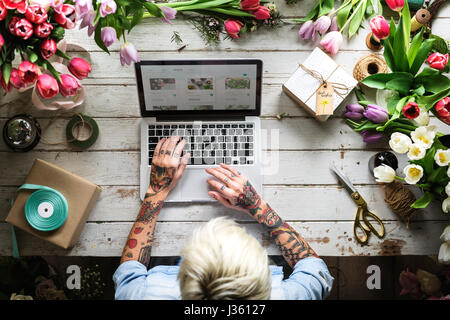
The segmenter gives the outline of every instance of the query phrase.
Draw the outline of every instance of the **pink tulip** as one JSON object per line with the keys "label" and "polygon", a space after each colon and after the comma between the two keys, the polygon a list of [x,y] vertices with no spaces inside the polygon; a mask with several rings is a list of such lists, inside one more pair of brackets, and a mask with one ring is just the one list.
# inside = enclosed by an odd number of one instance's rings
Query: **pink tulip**
{"label": "pink tulip", "polygon": [[314,22],[314,29],[322,35],[324,35],[327,31],[331,25],[331,21],[330,17],[326,16],[322,16]]}
{"label": "pink tulip", "polygon": [[90,64],[82,58],[79,58],[75,57],[77,58],[72,58],[69,63],[68,66],[69,71],[77,78],[81,80],[87,77],[90,72],[91,72],[92,68]]}
{"label": "pink tulip", "polygon": [[331,24],[329,30],[330,31],[339,31],[339,28],[337,22],[337,16],[334,16],[331,20]]}
{"label": "pink tulip", "polygon": [[324,36],[320,42],[320,46],[322,46],[325,50],[329,52],[333,55],[337,53],[339,51],[341,44],[342,46],[343,39],[342,34],[338,31],[333,31],[328,33]]}
{"label": "pink tulip", "polygon": [[101,38],[104,43],[106,47],[108,47],[114,43],[117,39],[117,37],[115,29],[111,27],[103,27],[101,31]]}
{"label": "pink tulip", "polygon": [[448,63],[449,59],[449,55],[448,53],[444,55],[444,54],[437,52],[435,52],[428,57],[427,61],[431,68],[437,69],[438,70],[442,70]]}
{"label": "pink tulip", "polygon": [[36,85],[37,88],[39,93],[43,98],[48,99],[46,98],[51,98],[57,95],[59,91],[58,83],[56,79],[51,76],[47,74],[43,74],[38,77],[38,79]]}
{"label": "pink tulip", "polygon": [[31,61],[24,60],[18,67],[18,73],[21,80],[26,84],[34,83],[37,79],[40,73],[40,71],[37,65],[30,62]]}
{"label": "pink tulip", "polygon": [[63,7],[64,1],[65,0],[52,0],[51,3],[51,5],[56,13],[61,13]]}
{"label": "pink tulip", "polygon": [[120,61],[122,66],[126,65],[125,64],[129,65],[133,62],[138,62],[140,61],[137,50],[133,44],[126,42],[127,43],[123,44],[120,50]]}
{"label": "pink tulip", "polygon": [[41,38],[46,38],[50,35],[52,30],[53,30],[53,25],[49,23],[45,22],[35,26],[35,27],[34,31],[36,35],[37,36]]}
{"label": "pink tulip", "polygon": [[92,0],[76,0],[75,3],[75,9],[77,17],[77,19],[81,19],[82,18],[86,15],[93,11],[93,9]]}
{"label": "pink tulip", "polygon": [[115,13],[117,9],[117,5],[114,0],[101,0],[100,9],[99,9],[101,17],[106,17],[107,15]]}
{"label": "pink tulip", "polygon": [[20,18],[16,16],[13,16],[10,21],[8,25],[8,28],[11,34],[16,35],[16,33],[15,26],[18,21],[20,21]]}
{"label": "pink tulip", "polygon": [[5,42],[3,37],[0,33],[0,52]]}
{"label": "pink tulip", "polygon": [[257,20],[265,20],[270,18],[270,11],[267,7],[263,6],[260,5],[257,10],[253,12],[254,15]]}
{"label": "pink tulip", "polygon": [[253,11],[257,10],[260,4],[260,0],[241,0],[240,5],[242,10],[247,11]]}
{"label": "pink tulip", "polygon": [[390,28],[388,23],[383,16],[379,15],[371,19],[369,25],[371,29],[373,34],[378,40],[382,40],[388,38],[390,33]]}
{"label": "pink tulip", "polygon": [[28,7],[28,0],[3,0],[3,3],[6,8],[10,10],[16,10],[21,13],[24,14],[26,11]]}
{"label": "pink tulip", "polygon": [[41,54],[43,58],[47,60],[52,56],[54,55],[57,49],[57,47],[56,42],[52,39],[47,39],[43,41],[41,45]]}
{"label": "pink tulip", "polygon": [[77,79],[76,79],[72,76],[68,74],[61,74],[61,83],[59,83],[59,88],[60,92],[63,97],[68,97],[76,95],[78,91],[81,87]]}
{"label": "pink tulip", "polygon": [[33,34],[34,33],[33,29],[33,25],[26,19],[20,19],[15,25],[15,34],[19,37],[23,38],[25,40],[29,39]]}
{"label": "pink tulip", "polygon": [[8,11],[6,7],[4,6],[3,2],[0,2],[0,21],[3,21],[6,17],[8,13]]}
{"label": "pink tulip", "polygon": [[164,14],[165,16],[165,18],[161,18],[162,21],[168,23],[168,24],[172,24],[171,20],[175,19],[177,11],[177,10],[170,7],[164,6],[160,6],[160,8]]}
{"label": "pink tulip", "polygon": [[450,97],[446,97],[437,102],[434,107],[437,115],[440,120],[449,125],[450,125]]}
{"label": "pink tulip", "polygon": [[75,27],[75,21],[76,17],[75,8],[73,5],[68,4],[64,4],[60,13],[55,13],[53,17],[56,22],[64,28],[67,29],[71,29]]}
{"label": "pink tulip", "polygon": [[30,5],[25,13],[25,17],[31,22],[35,24],[39,24],[44,22],[48,18],[46,10],[40,5],[38,4],[33,4],[31,5]]}
{"label": "pink tulip", "polygon": [[398,12],[402,10],[405,2],[405,0],[385,0],[386,4],[388,5],[390,9],[394,11],[398,11]]}
{"label": "pink tulip", "polygon": [[14,88],[19,89],[20,89],[26,86],[26,85],[20,78],[18,70],[16,68],[12,68],[10,76],[9,82]]}
{"label": "pink tulip", "polygon": [[301,39],[308,40],[310,39],[314,41],[316,37],[316,33],[314,27],[313,21],[309,20],[309,21],[304,22],[300,28],[298,34]]}
{"label": "pink tulip", "polygon": [[243,23],[237,20],[231,19],[229,19],[224,22],[225,28],[229,36],[236,39],[239,38],[239,34],[242,27],[243,27]]}

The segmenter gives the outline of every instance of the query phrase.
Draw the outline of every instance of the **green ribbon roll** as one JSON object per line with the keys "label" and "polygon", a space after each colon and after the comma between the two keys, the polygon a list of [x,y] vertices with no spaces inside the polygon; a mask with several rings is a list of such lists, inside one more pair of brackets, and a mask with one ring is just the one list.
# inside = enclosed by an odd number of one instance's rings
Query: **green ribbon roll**
{"label": "green ribbon roll", "polygon": [[[26,201],[25,208],[25,217],[29,224],[35,229],[41,231],[52,231],[61,227],[66,221],[68,213],[68,206],[66,198],[58,191],[52,188],[45,186],[33,184],[24,184],[18,188],[16,192],[18,192],[23,189],[28,189],[35,190]],[[12,247],[13,257],[19,257],[17,241],[15,236],[14,229],[12,229]]]}
{"label": "green ribbon roll", "polygon": [[[99,128],[95,120],[90,117],[80,113],[74,115],[69,122],[66,128],[66,135],[68,142],[77,148],[82,149],[86,149],[95,143],[98,137],[99,133]],[[80,140],[74,136],[73,128],[80,125],[84,128],[86,126],[90,128],[91,133],[88,139],[84,140]]]}

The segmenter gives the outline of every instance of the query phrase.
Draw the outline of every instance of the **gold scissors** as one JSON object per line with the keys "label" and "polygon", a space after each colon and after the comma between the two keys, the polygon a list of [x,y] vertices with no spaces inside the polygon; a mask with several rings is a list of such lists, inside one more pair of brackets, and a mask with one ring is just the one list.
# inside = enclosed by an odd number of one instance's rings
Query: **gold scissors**
{"label": "gold scissors", "polygon": [[[336,168],[334,164],[330,164],[330,169],[335,173],[346,189],[351,195],[351,197],[358,207],[355,219],[354,226],[354,235],[357,241],[362,245],[367,244],[369,236],[371,232],[375,234],[378,238],[383,238],[385,234],[385,231],[383,223],[376,215],[368,210],[366,201],[362,197],[352,184],[348,178],[340,171]],[[369,222],[368,217],[372,218],[379,226],[380,232]],[[362,236],[358,236],[358,229],[362,231]]]}

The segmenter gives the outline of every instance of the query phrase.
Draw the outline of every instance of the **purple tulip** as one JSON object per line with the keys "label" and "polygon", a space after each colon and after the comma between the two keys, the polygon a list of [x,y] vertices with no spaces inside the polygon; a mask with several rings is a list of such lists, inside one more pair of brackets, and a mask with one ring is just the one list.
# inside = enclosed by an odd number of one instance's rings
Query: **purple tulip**
{"label": "purple tulip", "polygon": [[101,0],[100,9],[99,11],[102,18],[106,17],[107,15],[115,13],[117,9],[117,5],[114,0]]}
{"label": "purple tulip", "polygon": [[313,21],[309,20],[302,24],[302,25],[299,30],[298,34],[301,39],[307,40],[312,39],[314,42],[316,35],[316,33],[314,27]]}
{"label": "purple tulip", "polygon": [[331,24],[329,29],[330,33],[332,31],[339,31],[339,28],[337,22],[337,16],[334,16],[331,20]]}
{"label": "purple tulip", "polygon": [[120,61],[123,67],[125,64],[129,65],[133,62],[138,62],[140,61],[137,50],[133,44],[126,42],[127,43],[123,44],[120,50]]}
{"label": "purple tulip", "polygon": [[321,16],[321,17],[317,19],[314,23],[314,29],[322,35],[324,35],[327,31],[331,25],[331,21],[330,17],[326,16]]}
{"label": "purple tulip", "polygon": [[93,11],[93,9],[92,0],[75,0],[75,10],[77,18],[77,19],[81,19],[86,15]]}
{"label": "purple tulip", "polygon": [[389,118],[387,111],[383,108],[377,105],[372,104],[369,104],[366,110],[363,114],[366,118],[375,123],[379,123],[381,124],[386,122]]}
{"label": "purple tulip", "polygon": [[177,10],[170,7],[165,6],[161,6],[160,8],[164,14],[165,16],[165,18],[161,18],[162,21],[168,23],[168,24],[172,24],[172,22],[170,20],[176,19],[175,18],[177,11]]}
{"label": "purple tulip", "polygon": [[103,27],[101,31],[101,38],[104,43],[106,47],[108,47],[114,43],[117,39],[117,37],[115,29],[111,27]]}
{"label": "purple tulip", "polygon": [[366,131],[362,131],[363,141],[366,143],[378,143],[384,140],[385,138],[384,134],[382,133],[372,131],[364,130]]}
{"label": "purple tulip", "polygon": [[355,103],[356,104],[350,104],[346,106],[346,110],[347,110],[344,114],[345,117],[350,119],[354,121],[357,121],[363,118],[363,112],[365,111],[364,107],[360,105]]}

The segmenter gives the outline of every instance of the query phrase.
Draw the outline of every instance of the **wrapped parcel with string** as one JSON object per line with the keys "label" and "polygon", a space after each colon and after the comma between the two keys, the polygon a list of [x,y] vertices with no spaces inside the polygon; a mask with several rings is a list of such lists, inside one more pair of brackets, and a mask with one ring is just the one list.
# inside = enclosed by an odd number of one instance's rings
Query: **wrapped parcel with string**
{"label": "wrapped parcel with string", "polygon": [[303,63],[299,63],[298,68],[290,78],[283,85],[283,91],[295,101],[303,107],[319,121],[326,121],[334,112],[347,98],[357,84],[357,81],[330,57],[324,52],[320,48],[316,48]]}

